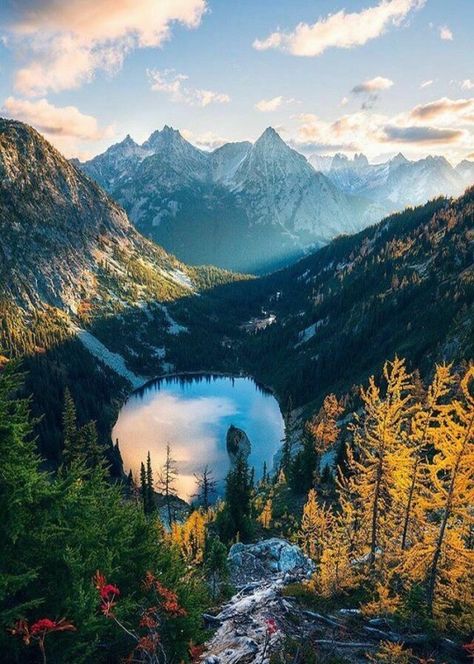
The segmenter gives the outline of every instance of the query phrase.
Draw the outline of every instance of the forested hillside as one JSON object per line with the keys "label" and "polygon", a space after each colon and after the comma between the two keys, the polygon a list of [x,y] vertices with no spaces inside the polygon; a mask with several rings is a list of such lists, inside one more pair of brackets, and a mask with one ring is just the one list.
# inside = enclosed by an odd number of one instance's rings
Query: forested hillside
{"label": "forested hillside", "polygon": [[[474,189],[469,189],[459,200],[437,199],[419,207],[394,215],[354,236],[342,236],[326,247],[286,269],[259,280],[216,288],[208,298],[189,305],[190,316],[200,319],[209,304],[223,326],[222,333],[234,337],[233,348],[243,366],[266,383],[272,385],[286,401],[291,395],[293,405],[303,405],[315,399],[321,399],[327,391],[349,390],[352,385],[364,382],[370,373],[378,370],[386,358],[398,354],[408,359],[413,366],[425,374],[435,360],[446,359],[458,362],[473,356],[474,242]],[[263,319],[270,313],[276,314],[276,321],[263,330],[248,333],[238,327],[252,318]],[[202,329],[208,324],[201,321]]]}

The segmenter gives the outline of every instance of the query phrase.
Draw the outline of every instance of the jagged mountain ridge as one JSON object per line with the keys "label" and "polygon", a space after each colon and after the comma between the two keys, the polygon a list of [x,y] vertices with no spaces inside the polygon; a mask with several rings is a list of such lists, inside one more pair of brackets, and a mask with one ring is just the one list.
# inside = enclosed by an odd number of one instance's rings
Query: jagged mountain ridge
{"label": "jagged mountain ridge", "polygon": [[288,146],[273,129],[268,128],[253,145],[247,142],[227,144],[210,153],[195,148],[176,131],[166,125],[162,131],[156,131],[142,146],[132,145],[128,139],[82,165],[83,169],[105,187],[115,200],[122,204],[139,230],[190,264],[209,263],[240,271],[263,271],[283,265],[311,248],[322,245],[340,233],[356,231],[380,217],[381,206],[341,192],[323,175],[315,171],[304,157]]}
{"label": "jagged mountain ridge", "polygon": [[356,154],[352,160],[345,155],[339,153],[332,157],[312,155],[308,159],[316,169],[320,169],[338,188],[345,192],[361,196],[384,205],[389,212],[400,211],[407,206],[419,205],[439,195],[454,196],[460,195],[466,187],[474,184],[474,164],[466,159],[454,168],[444,157],[431,156],[415,161],[410,161],[400,153],[388,161],[371,165],[364,154]]}

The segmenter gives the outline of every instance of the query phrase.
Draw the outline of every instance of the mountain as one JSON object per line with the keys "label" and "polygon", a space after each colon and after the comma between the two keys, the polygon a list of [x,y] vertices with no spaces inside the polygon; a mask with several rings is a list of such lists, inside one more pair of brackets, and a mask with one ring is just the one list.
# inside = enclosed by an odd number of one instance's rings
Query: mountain
{"label": "mountain", "polygon": [[304,157],[285,144],[273,129],[268,128],[254,145],[247,142],[227,144],[209,154],[195,148],[174,129],[166,126],[163,130],[154,132],[140,147],[127,139],[81,166],[85,172],[102,184],[116,201],[123,205],[137,229],[189,264],[210,263],[238,271],[261,272],[283,265],[313,247],[320,246],[339,234],[357,230],[380,217],[379,205],[340,192],[326,177],[314,170]]}
{"label": "mountain", "polygon": [[471,160],[464,159],[456,166],[456,170],[458,174],[462,177],[464,181],[471,184],[474,183],[474,161],[469,161]]}
{"label": "mountain", "polygon": [[352,160],[345,155],[338,153],[331,158],[312,155],[309,160],[316,169],[321,168],[332,183],[345,193],[361,196],[384,206],[387,212],[399,211],[408,206],[418,205],[439,195],[456,196],[460,195],[466,187],[474,183],[474,169],[472,163],[465,160],[454,169],[444,157],[431,156],[415,161],[410,161],[400,153],[388,161],[378,164],[370,164],[366,156],[362,154],[356,154]]}
{"label": "mountain", "polygon": [[[124,211],[92,180],[67,160],[33,129],[19,122],[0,119],[0,306],[2,317],[0,333],[0,348],[13,353],[30,350],[34,346],[47,346],[46,337],[71,336],[77,327],[85,326],[94,318],[116,315],[130,306],[136,307],[148,302],[165,302],[188,295],[212,284],[212,279],[232,278],[219,272],[189,268],[155,244],[142,237],[130,223]],[[158,306],[154,314],[156,327],[166,334],[171,325],[166,315]],[[136,149],[127,139],[126,152],[134,157]],[[118,165],[122,161],[116,157],[123,149],[110,152]]]}

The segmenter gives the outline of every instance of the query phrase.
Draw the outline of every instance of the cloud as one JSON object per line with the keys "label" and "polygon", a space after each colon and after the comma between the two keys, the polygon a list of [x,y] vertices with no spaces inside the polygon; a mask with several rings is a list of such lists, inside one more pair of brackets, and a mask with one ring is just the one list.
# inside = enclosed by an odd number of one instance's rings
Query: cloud
{"label": "cloud", "polygon": [[284,100],[282,96],[277,96],[273,98],[268,100],[263,99],[256,103],[255,106],[256,109],[262,112],[272,112],[278,109],[282,104]]}
{"label": "cloud", "polygon": [[[347,113],[332,121],[328,121],[312,113],[302,113],[292,117],[297,126],[292,127],[289,139],[295,148],[307,152],[331,152],[340,151],[350,153],[362,151],[374,156],[379,156],[382,145],[384,150],[398,150],[400,144],[404,144],[411,155],[419,158],[435,147],[437,152],[442,154],[456,162],[472,150],[472,133],[468,125],[474,121],[470,107],[462,107],[458,104],[454,104],[456,111],[443,115],[438,100],[425,105],[431,111],[424,114],[419,110],[425,107],[420,106],[392,116],[365,109],[352,113]],[[451,102],[460,100],[447,100]]]}
{"label": "cloud", "polygon": [[256,103],[255,106],[256,109],[262,112],[271,112],[275,111],[283,105],[288,104],[296,103],[298,101],[293,98],[286,98],[282,96],[277,96],[268,100],[263,99]]}
{"label": "cloud", "polygon": [[412,143],[428,143],[432,144],[441,143],[445,144],[457,141],[463,136],[463,131],[455,129],[442,129],[434,127],[424,126],[407,126],[403,127],[388,125],[384,129],[386,139],[391,142]]}
{"label": "cloud", "polygon": [[229,142],[229,140],[223,137],[218,135],[211,131],[207,131],[202,133],[196,133],[188,129],[184,129],[180,131],[184,138],[192,143],[199,148],[206,151],[212,151]]}
{"label": "cloud", "polygon": [[114,127],[110,125],[104,128],[100,127],[95,117],[81,113],[75,106],[56,107],[46,99],[32,100],[18,99],[10,95],[4,102],[0,111],[4,116],[22,121],[34,127],[57,147],[69,156],[77,153],[86,154],[78,148],[78,142],[93,142],[112,137],[115,132]]}
{"label": "cloud", "polygon": [[206,0],[109,0],[24,0],[0,9],[0,21],[8,37],[7,42],[11,48],[15,49],[19,57],[27,57],[27,63],[17,71],[15,78],[16,89],[24,95],[43,95],[49,90],[56,92],[77,87],[92,79],[97,69],[113,74],[120,68],[126,55],[134,49],[160,46],[170,37],[173,24],[178,23],[190,28],[197,28],[206,9]]}
{"label": "cloud", "polygon": [[426,104],[416,106],[410,113],[411,118],[424,121],[439,118],[446,116],[465,118],[467,113],[474,112],[474,98],[468,99],[452,99],[445,97]]}
{"label": "cloud", "polygon": [[425,80],[427,81],[423,81],[420,85],[420,89],[422,89],[430,86],[433,84],[433,80]]}
{"label": "cloud", "polygon": [[466,79],[461,82],[461,88],[465,90],[470,90],[474,88],[474,81],[470,79]]}
{"label": "cloud", "polygon": [[451,30],[450,30],[448,26],[440,26],[439,29],[439,34],[441,39],[443,40],[452,41],[453,39],[453,34]]}
{"label": "cloud", "polygon": [[393,26],[399,27],[410,12],[420,9],[425,4],[425,0],[380,0],[377,5],[364,9],[359,12],[347,13],[343,10],[320,19],[313,24],[299,23],[293,31],[289,32],[276,31],[263,40],[256,39],[253,44],[254,48],[258,50],[278,49],[296,56],[320,56],[327,48],[351,48],[362,45],[371,40],[380,36]]}
{"label": "cloud", "polygon": [[384,77],[378,76],[357,85],[351,90],[352,94],[365,96],[362,106],[362,109],[367,110],[372,108],[377,101],[379,92],[388,89],[394,85],[393,81]]}
{"label": "cloud", "polygon": [[77,138],[83,140],[95,141],[110,136],[113,131],[112,127],[100,128],[95,117],[81,113],[75,106],[56,107],[43,98],[35,101],[20,99],[10,96],[5,101],[1,111],[8,117],[20,120],[35,127],[38,131],[51,136],[60,136]]}
{"label": "cloud", "polygon": [[394,85],[393,81],[387,78],[377,76],[377,77],[367,80],[364,82],[355,86],[352,90],[353,94],[375,93],[382,90],[388,89]]}
{"label": "cloud", "polygon": [[217,92],[210,90],[190,87],[186,82],[190,78],[186,75],[177,73],[173,70],[146,70],[151,84],[151,90],[164,93],[174,102],[178,103],[182,103],[193,106],[205,107],[213,103],[226,103],[230,102],[230,96],[224,93]]}

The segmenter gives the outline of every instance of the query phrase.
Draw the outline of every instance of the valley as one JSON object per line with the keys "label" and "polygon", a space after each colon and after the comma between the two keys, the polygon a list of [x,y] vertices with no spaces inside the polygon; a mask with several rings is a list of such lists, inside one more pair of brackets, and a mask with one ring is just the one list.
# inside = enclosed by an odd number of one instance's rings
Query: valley
{"label": "valley", "polygon": [[[437,197],[420,206],[389,215],[378,223],[325,242],[319,249],[265,276],[243,274],[212,266],[189,266],[144,236],[131,223],[123,209],[78,167],[66,160],[33,129],[14,121],[1,121],[0,407],[16,409],[12,394],[30,399],[31,427],[25,420],[21,431],[33,431],[35,440],[12,446],[7,497],[17,490],[16,477],[26,459],[38,485],[37,509],[53,534],[57,519],[70,518],[69,547],[83,550],[85,543],[72,540],[103,522],[116,524],[93,545],[95,570],[112,554],[119,568],[133,559],[142,570],[151,558],[169,587],[177,589],[194,623],[186,623],[187,640],[167,638],[167,647],[185,653],[192,638],[205,639],[197,626],[212,603],[222,606],[210,619],[215,637],[207,641],[207,658],[228,648],[243,661],[249,652],[265,653],[269,647],[291,653],[316,641],[325,650],[332,642],[326,628],[333,610],[343,611],[335,622],[349,632],[349,642],[335,641],[341,661],[364,661],[364,652],[377,653],[381,637],[362,641],[366,617],[388,610],[378,607],[385,591],[372,589],[370,579],[374,573],[381,584],[387,570],[377,564],[377,544],[370,548],[362,533],[369,532],[367,504],[361,498],[371,453],[357,425],[359,416],[370,426],[379,426],[391,390],[420,400],[413,411],[402,401],[394,406],[394,466],[387,466],[384,491],[391,493],[390,482],[405,492],[395,465],[412,463],[404,435],[417,436],[415,413],[424,413],[437,380],[445,380],[462,431],[468,426],[470,366],[473,350],[473,252],[474,188],[455,198]],[[249,594],[255,598],[256,648],[243,640],[231,611],[240,606],[240,594],[228,598],[227,546],[242,540],[256,546],[287,547],[286,539],[298,542],[313,569],[302,575],[267,572]],[[437,626],[432,640],[437,653],[461,662],[458,647],[454,654],[444,655],[446,624],[464,639],[470,611],[468,602],[457,615],[439,584],[422,637]],[[412,596],[424,579],[403,572],[403,588],[396,600],[405,612],[396,614],[405,641],[426,652],[410,630]],[[344,542],[352,509],[358,509],[366,531],[357,530],[353,546],[362,561],[354,566],[350,548],[338,549],[345,576],[334,576],[332,552]],[[82,625],[78,648],[93,654],[96,619],[88,610],[64,605],[64,611]],[[379,538],[394,565],[409,564],[418,544],[403,554],[386,544],[391,527],[380,521]],[[234,425],[250,440],[250,456],[234,455],[233,462],[226,441]],[[269,596],[278,625],[275,638],[267,640],[260,592]],[[242,606],[246,606],[243,562],[229,550],[235,590],[243,593]],[[450,420],[433,420],[430,442],[437,454],[445,454],[436,433],[439,426],[448,441]],[[44,555],[42,528],[35,532],[36,550],[42,551],[42,577],[48,585],[55,572]],[[413,519],[422,519],[430,534],[436,531],[437,515],[424,507]],[[87,560],[78,565],[77,587],[90,594]],[[384,508],[402,535],[401,515],[384,493]],[[42,477],[50,472],[56,507],[50,513]],[[462,537],[460,512],[448,516],[453,537]],[[132,593],[136,575],[123,573],[120,583]],[[372,611],[347,624],[344,611]],[[469,568],[460,565],[458,583],[470,583]],[[63,603],[55,594],[47,594],[49,611]],[[286,623],[289,610],[299,623],[294,635]],[[380,634],[398,634],[391,616]],[[224,500],[213,507],[208,494],[211,488]],[[370,376],[382,376],[380,400]],[[55,567],[63,556],[62,548],[52,547]],[[24,373],[21,386],[14,377],[17,362]],[[430,457],[422,455],[423,473],[430,473]],[[442,574],[450,574],[451,558],[443,559]],[[354,460],[352,450],[357,445],[365,461]],[[9,548],[12,567],[17,543]],[[339,482],[333,468],[338,464],[342,474]],[[83,661],[76,649],[71,661]]]}

